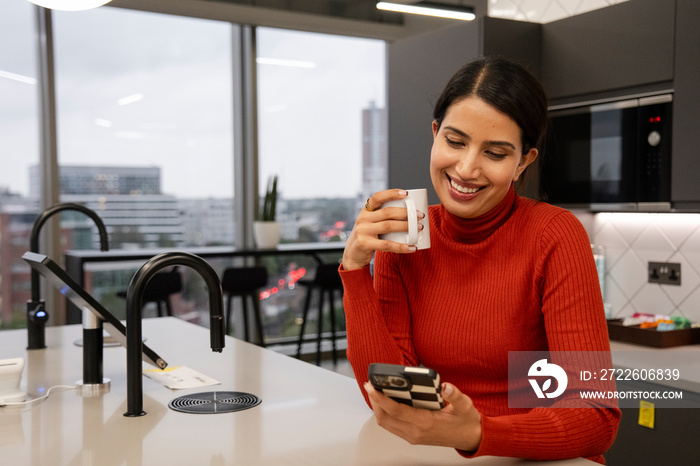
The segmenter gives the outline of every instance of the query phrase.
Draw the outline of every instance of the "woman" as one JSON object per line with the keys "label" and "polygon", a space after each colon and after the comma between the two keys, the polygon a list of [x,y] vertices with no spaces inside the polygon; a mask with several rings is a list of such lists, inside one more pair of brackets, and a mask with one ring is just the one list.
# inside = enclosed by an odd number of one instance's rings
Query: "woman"
{"label": "woman", "polygon": [[[453,76],[434,107],[432,128],[434,140],[430,160],[430,177],[441,204],[429,207],[432,248],[418,251],[412,246],[378,239],[381,233],[407,230],[405,208],[378,209],[383,203],[405,197],[405,191],[395,189],[374,193],[367,201],[348,240],[340,269],[345,289],[344,302],[347,319],[348,355],[357,379],[381,426],[413,443],[455,447],[464,456],[499,455],[543,460],[585,457],[604,464],[602,454],[613,444],[621,412],[614,408],[557,409],[558,405],[529,409],[508,408],[508,351],[610,351],[598,279],[586,232],[574,216],[566,210],[517,196],[513,186],[537,157],[547,122],[547,97],[537,80],[522,67],[501,58],[482,58],[466,65]],[[367,366],[374,362],[426,366],[441,374],[447,407],[439,412],[417,409],[394,402],[367,384]],[[370,275],[369,264],[374,256],[374,278]]]}

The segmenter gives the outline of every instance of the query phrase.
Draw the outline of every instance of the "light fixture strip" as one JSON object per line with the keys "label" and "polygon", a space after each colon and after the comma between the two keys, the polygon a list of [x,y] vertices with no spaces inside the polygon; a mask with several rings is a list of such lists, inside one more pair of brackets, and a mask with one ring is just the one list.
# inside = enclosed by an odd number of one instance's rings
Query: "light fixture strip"
{"label": "light fixture strip", "polygon": [[476,16],[473,12],[450,10],[434,4],[428,4],[426,1],[421,4],[403,4],[388,2],[378,2],[376,5],[377,9],[396,12],[423,15],[437,17],[470,21],[474,20]]}

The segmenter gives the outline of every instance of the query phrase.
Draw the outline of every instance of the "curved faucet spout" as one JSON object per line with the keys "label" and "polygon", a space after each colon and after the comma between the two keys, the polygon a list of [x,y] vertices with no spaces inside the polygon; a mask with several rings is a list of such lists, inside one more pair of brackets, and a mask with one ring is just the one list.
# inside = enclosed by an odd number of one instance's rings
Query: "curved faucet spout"
{"label": "curved faucet spout", "polygon": [[[44,326],[48,318],[44,301],[41,300],[39,271],[32,268],[31,273],[31,300],[27,302],[27,315],[28,349],[45,349],[44,332]],[[59,203],[43,211],[34,222],[30,237],[30,252],[39,253],[39,234],[46,221],[55,214],[62,211],[70,210],[82,212],[93,220],[98,229],[100,237],[101,250],[106,252],[109,248],[107,231],[101,218],[92,210],[82,205],[73,203]],[[84,359],[90,363],[84,363],[84,381],[91,383],[95,380],[101,382],[102,346],[102,324],[95,321],[86,324],[84,319]],[[93,330],[90,337],[86,334],[86,330]],[[87,343],[89,338],[92,343]]]}
{"label": "curved faucet spout", "polygon": [[[73,203],[60,203],[48,208],[41,213],[34,222],[30,237],[30,252],[39,253],[39,233],[44,224],[50,217],[59,212],[69,210],[82,212],[93,220],[98,229],[100,239],[101,251],[109,251],[108,237],[105,225],[100,217],[92,210],[82,205]],[[36,270],[32,269],[31,274],[31,297],[33,302],[38,302],[40,298],[39,283],[39,274]]]}
{"label": "curved faucet spout", "polygon": [[124,415],[130,417],[142,416],[146,414],[143,409],[142,365],[141,361],[142,345],[142,300],[145,289],[151,278],[159,271],[165,267],[179,265],[190,267],[197,272],[204,280],[208,289],[210,313],[210,338],[212,351],[221,352],[225,345],[225,339],[223,309],[223,295],[221,285],[218,276],[211,266],[202,258],[193,254],[181,252],[171,252],[157,255],[145,263],[133,276],[127,289],[126,305],[127,363],[127,411]]}

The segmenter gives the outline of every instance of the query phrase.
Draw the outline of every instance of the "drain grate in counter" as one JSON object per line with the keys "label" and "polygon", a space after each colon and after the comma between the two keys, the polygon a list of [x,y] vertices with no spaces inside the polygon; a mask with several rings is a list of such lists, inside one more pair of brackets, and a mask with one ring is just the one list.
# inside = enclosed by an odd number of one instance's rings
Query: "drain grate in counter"
{"label": "drain grate in counter", "polygon": [[175,411],[194,414],[208,414],[227,413],[245,410],[256,406],[261,403],[261,399],[254,395],[243,392],[235,392],[222,391],[218,392],[206,392],[187,395],[173,399],[168,406]]}

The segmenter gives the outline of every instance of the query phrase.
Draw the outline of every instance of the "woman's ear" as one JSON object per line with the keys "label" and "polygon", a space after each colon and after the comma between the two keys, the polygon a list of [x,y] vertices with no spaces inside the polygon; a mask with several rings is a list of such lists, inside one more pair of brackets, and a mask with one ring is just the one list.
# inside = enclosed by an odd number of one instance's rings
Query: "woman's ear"
{"label": "woman's ear", "polygon": [[526,154],[522,156],[519,164],[516,169],[515,174],[513,180],[514,182],[518,180],[520,176],[523,172],[529,165],[535,161],[538,155],[538,150],[532,147]]}
{"label": "woman's ear", "polygon": [[437,137],[437,133],[439,129],[439,128],[438,124],[436,120],[433,120],[432,125],[433,138],[435,139]]}

